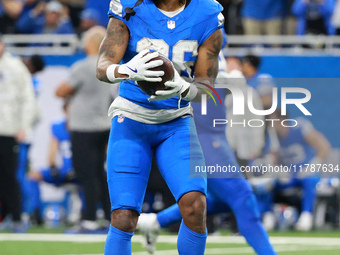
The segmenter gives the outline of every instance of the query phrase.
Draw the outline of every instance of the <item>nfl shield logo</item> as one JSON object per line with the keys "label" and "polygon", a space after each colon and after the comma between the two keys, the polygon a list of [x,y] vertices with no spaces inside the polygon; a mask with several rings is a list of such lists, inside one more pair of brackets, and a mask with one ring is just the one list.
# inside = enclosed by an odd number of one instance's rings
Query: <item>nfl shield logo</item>
{"label": "nfl shield logo", "polygon": [[171,20],[170,19],[167,23],[168,28],[172,30],[173,29],[176,27],[175,21]]}
{"label": "nfl shield logo", "polygon": [[118,117],[118,121],[117,119],[118,123],[120,123],[124,122],[125,116],[123,115],[119,115]]}

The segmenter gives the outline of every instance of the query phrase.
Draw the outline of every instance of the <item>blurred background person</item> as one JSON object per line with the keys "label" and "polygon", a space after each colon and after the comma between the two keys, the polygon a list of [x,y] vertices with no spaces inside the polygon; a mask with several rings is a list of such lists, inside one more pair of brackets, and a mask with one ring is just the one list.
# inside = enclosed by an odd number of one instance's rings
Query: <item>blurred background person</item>
{"label": "blurred background person", "polygon": [[222,14],[223,14],[225,18],[225,22],[224,26],[225,30],[228,35],[235,34],[242,34],[243,32],[242,20],[241,13],[241,9],[243,0],[219,0],[219,2],[223,7],[223,9]]}
{"label": "blurred background person", "polygon": [[[1,223],[0,229],[11,229],[15,232],[25,232],[26,229],[21,222],[20,188],[16,179],[16,170],[18,159],[18,143],[24,141],[30,129],[35,117],[36,104],[31,75],[26,67],[19,58],[16,58],[4,51],[4,45],[0,40],[0,130],[0,199],[2,203],[2,214],[7,214],[8,218],[5,222]],[[12,216],[12,222],[10,219]]]}
{"label": "blurred background person", "polygon": [[10,33],[14,33],[15,31],[15,23],[17,19],[21,13],[23,8],[23,4],[22,1],[18,0],[0,0],[0,32],[1,34]]}
{"label": "blurred background person", "polygon": [[331,21],[332,16],[335,5],[335,0],[295,0],[295,1],[292,7],[292,13],[298,18],[297,29],[297,35],[311,34],[320,35],[318,34],[329,35],[335,35],[335,29],[332,24]]}
{"label": "blurred background person", "polygon": [[[276,218],[273,212],[274,200],[274,190],[277,180],[277,175],[270,173],[259,173],[257,174],[256,173],[248,175],[249,180],[252,185],[256,197],[264,227],[269,231],[274,229],[276,225]],[[265,138],[265,142],[264,146],[261,151],[260,156],[249,161],[249,166],[257,166],[261,170],[263,166],[271,167],[277,165],[278,161],[278,155],[280,148],[279,141],[276,133],[273,127],[266,127]]]}
{"label": "blurred background person", "polygon": [[[248,165],[249,161],[260,156],[264,143],[264,126],[253,128],[247,124],[250,119],[258,119],[262,120],[264,116],[258,116],[250,112],[247,106],[248,96],[249,96],[248,91],[252,90],[252,101],[255,108],[259,110],[263,110],[263,106],[260,97],[256,91],[248,85],[246,80],[243,75],[239,70],[241,69],[241,61],[235,57],[227,58],[227,71],[230,75],[234,75],[235,84],[240,88],[245,96],[244,105],[245,103],[245,111],[244,115],[234,115],[233,98],[232,94],[228,94],[226,98],[227,116],[228,124],[226,129],[227,139],[231,147],[235,152],[239,164],[242,166]],[[237,123],[233,125],[232,122]]]}
{"label": "blurred background person", "polygon": [[88,9],[83,10],[80,15],[80,20],[79,33],[81,34],[85,32],[91,28],[95,26],[99,25],[100,20],[100,16],[99,12],[95,9],[88,8]]}
{"label": "blurred background person", "polygon": [[249,35],[277,35],[281,34],[281,30],[283,11],[284,6],[282,0],[260,0],[262,1],[254,0],[243,0],[242,13],[243,22],[244,34]]}
{"label": "blurred background person", "polygon": [[[313,227],[313,211],[316,199],[316,185],[319,181],[319,177],[316,171],[306,171],[306,167],[305,164],[311,164],[317,167],[317,164],[322,164],[326,158],[330,150],[330,144],[323,134],[318,131],[313,127],[312,123],[302,117],[297,119],[298,124],[294,127],[286,127],[281,124],[281,121],[290,117],[281,115],[281,109],[277,109],[271,116],[272,119],[277,119],[280,121],[274,121],[274,127],[279,139],[280,146],[279,157],[279,163],[287,166],[296,165],[297,169],[296,173],[293,172],[287,179],[283,178],[280,178],[276,186],[276,192],[280,193],[289,192],[289,189],[301,188],[302,192],[300,205],[301,211],[300,216],[295,226],[296,229],[300,231],[310,231]],[[302,173],[298,172],[301,166]],[[296,195],[296,191],[292,194]],[[313,168],[313,166],[308,167]]]}
{"label": "blurred background person", "polygon": [[26,13],[18,19],[17,24],[17,28],[18,32],[22,33],[37,34],[71,34],[75,33],[74,29],[68,15],[68,9],[59,2],[57,1],[52,1],[47,3],[45,2],[40,2],[30,11]]}
{"label": "blurred background person", "polygon": [[[40,119],[40,110],[36,99],[34,118],[24,140],[19,143],[18,164],[17,173],[16,175],[21,189],[22,209],[23,215],[22,217],[25,224],[30,224],[30,217],[33,216],[34,210],[36,208],[39,206],[39,199],[36,198],[39,196],[39,188],[37,182],[31,181],[27,178],[27,171],[29,167],[29,152],[32,142],[34,134],[34,128],[38,123]],[[32,76],[32,82],[36,98],[37,100],[39,93],[40,85],[38,79],[36,78],[36,74],[44,69],[45,63],[41,56],[37,55],[35,55],[28,57],[24,58],[23,61]]]}
{"label": "blurred background person", "polygon": [[230,56],[232,57],[227,57],[226,60],[227,65],[226,68],[226,72],[229,73],[233,70],[236,70],[242,72],[242,63],[240,59],[236,57],[234,57]]}
{"label": "blurred background person", "polygon": [[[69,198],[70,202],[66,204],[64,200],[60,203],[54,202],[54,206],[58,206],[59,208],[64,207],[66,214],[67,224],[73,225],[80,221],[81,208],[78,201],[81,201],[79,197],[79,188],[77,184],[75,172],[73,167],[72,156],[70,133],[68,129],[67,119],[68,101],[66,100],[63,107],[65,118],[60,120],[54,121],[51,126],[52,137],[49,146],[48,163],[48,167],[38,170],[31,170],[28,174],[28,178],[33,181],[38,183],[43,181],[58,186],[63,186],[67,193],[66,198]],[[41,200],[40,194],[38,194],[38,200]],[[61,161],[57,160],[61,157]]]}
{"label": "blurred background person", "polygon": [[32,75],[33,83],[35,90],[35,94],[38,95],[39,89],[39,83],[36,77],[36,74],[39,72],[43,71],[45,64],[44,60],[41,56],[37,55],[31,55],[33,56],[23,58],[23,61],[26,66]]}
{"label": "blurred background person", "polygon": [[336,34],[339,35],[340,35],[340,0],[337,0],[335,5],[333,14],[332,19],[332,24],[333,26],[336,30]]}
{"label": "blurred background person", "polygon": [[283,10],[283,15],[282,34],[287,35],[295,35],[296,33],[296,27],[297,21],[296,17],[292,14],[291,9],[292,11],[292,6],[294,2],[294,0],[283,0],[284,4],[283,2],[284,7]]}
{"label": "blurred background person", "polygon": [[31,55],[33,56],[25,57],[23,59],[23,63],[25,64],[32,76],[32,78],[35,94],[38,98],[40,91],[40,82],[37,76],[38,73],[43,71],[45,67],[45,62],[42,56],[38,55]]}
{"label": "blurred background person", "polygon": [[270,74],[262,73],[260,72],[261,58],[255,55],[249,54],[242,59],[242,72],[247,79],[247,84],[256,90],[261,98],[264,109],[270,109],[272,105],[272,91],[273,87],[272,77]]}
{"label": "blurred background person", "polygon": [[85,5],[85,9],[93,9],[97,10],[100,14],[100,18],[99,25],[100,25],[106,28],[109,20],[107,13],[108,9],[108,7],[110,4],[110,0],[100,0],[102,1],[94,0],[87,0]]}
{"label": "blurred background person", "polygon": [[110,127],[110,120],[107,114],[107,109],[112,101],[112,97],[110,91],[110,85],[103,83],[96,79],[96,66],[98,50],[106,31],[103,27],[97,26],[87,31],[83,40],[85,51],[88,57],[74,64],[70,73],[69,79],[57,88],[56,94],[59,98],[70,98],[68,127],[71,133],[71,139],[74,168],[79,182],[84,192],[85,202],[81,224],[67,232],[72,233],[89,233],[99,230],[99,226],[96,220],[96,211],[98,203],[101,202],[107,222],[107,228],[110,222],[111,211],[105,170],[104,165],[106,157],[106,150]]}
{"label": "blurred background person", "polygon": [[26,14],[28,13],[32,10],[39,4],[39,0],[24,0],[23,3],[23,8],[20,14],[20,16],[28,15]]}
{"label": "blurred background person", "polygon": [[84,8],[84,6],[86,2],[86,0],[58,0],[69,9],[69,16],[71,21],[74,28],[78,28],[80,24],[80,15]]}
{"label": "blurred background person", "polygon": [[[39,181],[44,181],[50,183],[56,184],[60,184],[69,181],[73,181],[75,176],[73,172],[72,154],[70,134],[67,128],[67,119],[62,119],[52,123],[51,128],[52,138],[49,146],[48,163],[49,167],[40,171],[30,171],[29,176],[32,179]],[[66,116],[67,114],[67,101],[63,106]],[[58,166],[58,156],[59,154],[62,160]]]}

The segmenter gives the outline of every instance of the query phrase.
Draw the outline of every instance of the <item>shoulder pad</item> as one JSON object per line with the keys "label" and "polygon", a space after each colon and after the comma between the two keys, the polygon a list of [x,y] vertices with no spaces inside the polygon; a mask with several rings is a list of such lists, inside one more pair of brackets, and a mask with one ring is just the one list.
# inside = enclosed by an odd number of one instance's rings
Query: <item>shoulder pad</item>
{"label": "shoulder pad", "polygon": [[122,18],[124,14],[124,9],[127,7],[133,7],[136,2],[136,0],[111,0],[110,2],[109,9],[109,13],[111,12],[116,15]]}

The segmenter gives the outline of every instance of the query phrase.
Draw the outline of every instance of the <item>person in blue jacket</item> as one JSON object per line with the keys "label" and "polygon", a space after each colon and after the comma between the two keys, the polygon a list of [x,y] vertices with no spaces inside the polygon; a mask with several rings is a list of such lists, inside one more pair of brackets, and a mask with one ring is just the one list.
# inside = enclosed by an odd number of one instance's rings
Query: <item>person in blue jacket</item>
{"label": "person in blue jacket", "polygon": [[241,10],[243,21],[244,30],[245,34],[250,35],[257,35],[262,34],[277,35],[281,33],[281,29],[282,17],[284,13],[284,0],[260,0],[262,1],[254,0],[243,0],[242,10]]}
{"label": "person in blue jacket", "polygon": [[298,18],[297,29],[297,35],[311,34],[315,34],[334,35],[336,31],[334,27],[333,27],[331,23],[331,19],[333,12],[335,4],[335,0],[295,0],[295,1],[292,7],[292,13]]}
{"label": "person in blue jacket", "polygon": [[33,34],[71,34],[75,33],[74,29],[68,17],[64,13],[64,9],[63,5],[56,1],[52,1],[47,4],[43,2],[39,4],[31,11],[26,13],[18,19],[16,26],[18,32],[22,33]]}

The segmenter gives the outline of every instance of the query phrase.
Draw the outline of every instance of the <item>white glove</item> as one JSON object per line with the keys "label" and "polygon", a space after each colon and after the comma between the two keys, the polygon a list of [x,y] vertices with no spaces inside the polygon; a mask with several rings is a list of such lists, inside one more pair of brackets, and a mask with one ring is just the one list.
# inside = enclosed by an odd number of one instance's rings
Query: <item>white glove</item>
{"label": "white glove", "polygon": [[[160,60],[149,61],[159,56],[159,52],[154,52],[147,54],[151,50],[147,49],[142,51],[134,57],[128,62],[124,64],[120,65],[111,65],[107,70],[107,75],[108,79],[112,82],[118,82],[121,80],[145,81],[154,82],[161,82],[162,80],[161,76],[164,76],[164,71],[154,71],[148,70],[160,66],[164,63]],[[128,78],[116,78],[114,74],[115,68],[118,68],[118,73],[128,75]]]}
{"label": "white glove", "polygon": [[155,101],[162,100],[170,98],[177,96],[181,97],[181,94],[189,88],[190,88],[191,83],[187,82],[182,78],[180,76],[176,70],[174,67],[174,80],[165,82],[164,85],[170,89],[164,90],[159,90],[154,93],[157,95],[153,95],[147,100],[151,101]]}

